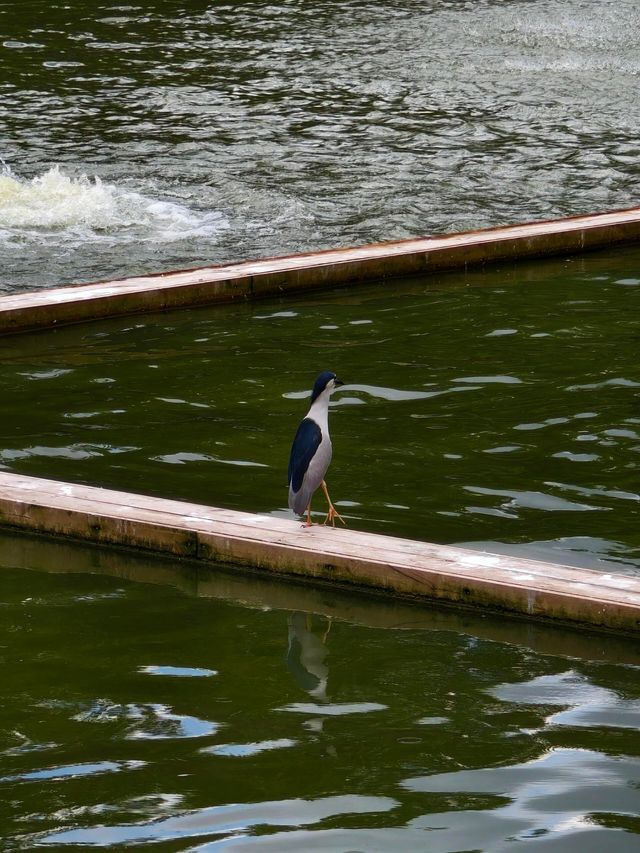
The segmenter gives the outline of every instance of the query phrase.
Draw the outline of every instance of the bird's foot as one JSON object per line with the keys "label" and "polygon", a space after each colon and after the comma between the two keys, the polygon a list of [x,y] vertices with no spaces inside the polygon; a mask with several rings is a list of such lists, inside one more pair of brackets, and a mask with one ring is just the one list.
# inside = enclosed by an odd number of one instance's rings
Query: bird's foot
{"label": "bird's foot", "polygon": [[335,527],[335,520],[336,518],[340,520],[344,526],[347,526],[345,521],[332,504],[330,503],[328,513],[325,519],[324,524],[325,525],[329,522],[331,522],[332,526]]}

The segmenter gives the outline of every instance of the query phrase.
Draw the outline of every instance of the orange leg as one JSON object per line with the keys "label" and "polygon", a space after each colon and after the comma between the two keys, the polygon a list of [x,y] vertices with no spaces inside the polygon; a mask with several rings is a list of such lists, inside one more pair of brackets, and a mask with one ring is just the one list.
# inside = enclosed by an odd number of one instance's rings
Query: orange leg
{"label": "orange leg", "polygon": [[306,521],[304,525],[304,526],[308,527],[312,526],[311,515],[311,509],[310,511],[311,502],[310,502],[307,508],[306,513]]}
{"label": "orange leg", "polygon": [[324,523],[326,525],[329,520],[334,528],[335,526],[335,519],[338,518],[346,527],[346,522],[340,515],[335,508],[331,501],[325,481],[323,480],[321,484],[326,498],[329,505],[328,513]]}

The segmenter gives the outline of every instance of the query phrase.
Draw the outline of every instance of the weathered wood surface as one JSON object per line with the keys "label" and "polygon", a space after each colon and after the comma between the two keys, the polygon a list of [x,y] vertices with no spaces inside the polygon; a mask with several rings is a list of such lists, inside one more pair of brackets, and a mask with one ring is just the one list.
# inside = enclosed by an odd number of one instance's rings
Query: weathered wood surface
{"label": "weathered wood surface", "polygon": [[0,472],[0,525],[93,542],[147,550],[226,566],[249,567],[260,571],[320,580],[339,586],[354,586],[406,598],[443,601],[621,631],[640,632],[640,579],[628,575],[599,572],[354,531],[316,526],[305,530],[299,522],[181,502]]}
{"label": "weathered wood surface", "polygon": [[279,295],[307,290],[327,289],[348,283],[377,280],[392,276],[405,276],[499,261],[575,253],[640,239],[640,208],[433,237],[413,239],[237,263],[24,293],[0,298],[0,334],[116,316]]}

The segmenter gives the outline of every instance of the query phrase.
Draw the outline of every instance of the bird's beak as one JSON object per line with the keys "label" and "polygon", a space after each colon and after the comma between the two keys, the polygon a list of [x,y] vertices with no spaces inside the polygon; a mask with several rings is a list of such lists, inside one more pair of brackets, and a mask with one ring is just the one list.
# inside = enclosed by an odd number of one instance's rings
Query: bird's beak
{"label": "bird's beak", "polygon": [[345,383],[341,380],[336,377],[334,380],[334,386],[336,387],[344,385]]}

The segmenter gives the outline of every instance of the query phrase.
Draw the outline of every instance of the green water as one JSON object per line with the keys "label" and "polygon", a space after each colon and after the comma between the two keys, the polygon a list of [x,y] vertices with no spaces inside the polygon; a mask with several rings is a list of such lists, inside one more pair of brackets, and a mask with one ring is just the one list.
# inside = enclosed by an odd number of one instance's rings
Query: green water
{"label": "green water", "polygon": [[[190,567],[2,535],[0,539],[0,650],[4,701],[0,710],[0,848],[5,849],[94,849],[330,851],[554,851],[637,851],[640,807],[638,644],[522,623],[407,607],[332,592],[204,572]],[[590,0],[433,3],[203,3],[15,2],[0,2],[0,293],[65,283],[626,206],[637,203],[637,4],[629,0],[607,7]],[[0,465],[8,470],[285,516],[288,449],[315,374],[332,367],[347,384],[331,408],[335,455],[329,478],[332,495],[350,527],[498,550],[624,573],[640,569],[639,503],[640,389],[638,358],[640,250],[628,249],[609,254],[347,290],[337,294],[121,320],[0,340]]]}
{"label": "green water", "polygon": [[[634,571],[640,567],[638,472],[640,445],[640,375],[638,368],[640,249],[630,250],[356,288],[328,294],[111,321],[0,340],[0,392],[4,414],[0,428],[0,461],[7,470],[183,499],[242,510],[286,515],[286,473],[289,449],[299,419],[305,414],[310,386],[320,369],[331,368],[348,384],[334,396],[330,417],[335,456],[327,478],[333,499],[351,527],[440,542],[464,543],[589,567]],[[325,517],[322,495],[312,505],[318,521]]]}
{"label": "green water", "polygon": [[637,641],[594,636],[522,622],[406,606],[344,593],[209,572],[200,568],[123,554],[0,535],[3,704],[0,714],[0,834],[3,850],[140,849],[148,845],[160,851],[388,851],[446,853],[457,851],[631,851],[637,849],[640,828],[639,649]]}

